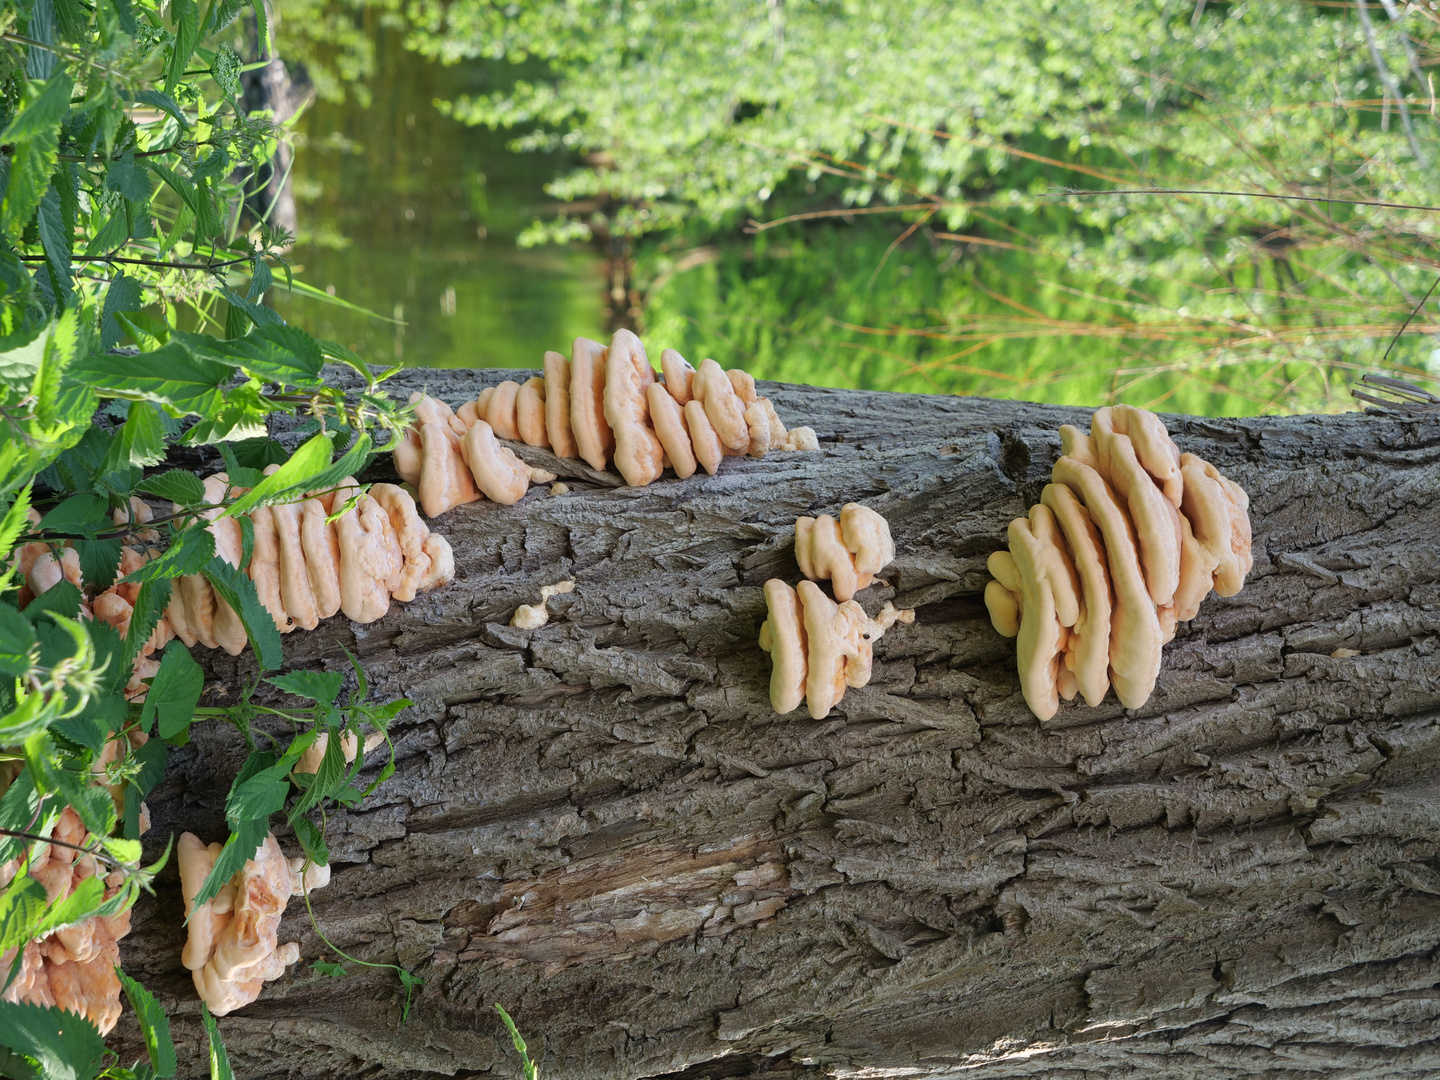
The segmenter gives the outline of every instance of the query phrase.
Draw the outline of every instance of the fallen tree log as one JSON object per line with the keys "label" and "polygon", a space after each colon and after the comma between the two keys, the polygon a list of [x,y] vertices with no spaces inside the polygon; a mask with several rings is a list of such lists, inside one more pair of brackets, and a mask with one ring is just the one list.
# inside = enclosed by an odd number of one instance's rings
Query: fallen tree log
{"label": "fallen tree log", "polygon": [[[300,967],[220,1026],[239,1077],[518,1075],[514,1052],[490,1004],[510,1009],[547,1074],[567,1080],[796,1074],[1011,1077],[1432,1077],[1440,1068],[1440,837],[1440,418],[1364,415],[1226,420],[1166,417],[1178,444],[1211,460],[1250,492],[1256,567],[1240,596],[1210,599],[1167,649],[1157,691],[1143,710],[1069,704],[1043,725],[1025,709],[1014,670],[1014,645],[991,630],[981,600],[986,558],[1047,482],[1061,423],[1089,423],[1085,411],[987,400],[767,386],[784,420],[816,427],[823,452],[726,461],[718,476],[616,489],[572,468],[564,496],[536,487],[519,505],[471,504],[437,520],[455,550],[459,580],[362,628],[339,618],[284,640],[289,665],[348,671],[341,644],[359,654],[379,694],[415,701],[396,727],[400,771],[360,808],[330,821],[335,881],[315,898],[315,915],[330,940],[364,958],[407,965],[426,981],[405,1024],[393,972],[326,978]],[[874,678],[822,721],[770,711],[768,658],[755,645],[767,577],[799,580],[791,549],[793,518],[861,500],[889,517],[900,554],[886,580],[859,596],[870,611],[889,598],[919,615],[877,644]],[[155,844],[184,828],[221,839],[223,796],[244,752],[235,733],[212,725],[177,752],[152,800]],[[179,961],[181,905],[173,883],[137,911],[124,962],[171,1010],[187,1076],[204,1073],[197,1001]],[[459,403],[509,373],[410,370],[395,381]],[[538,631],[506,626],[513,609],[567,576],[578,582]],[[208,654],[212,701],[239,685],[253,661]],[[329,955],[295,904],[281,934],[311,959]]]}

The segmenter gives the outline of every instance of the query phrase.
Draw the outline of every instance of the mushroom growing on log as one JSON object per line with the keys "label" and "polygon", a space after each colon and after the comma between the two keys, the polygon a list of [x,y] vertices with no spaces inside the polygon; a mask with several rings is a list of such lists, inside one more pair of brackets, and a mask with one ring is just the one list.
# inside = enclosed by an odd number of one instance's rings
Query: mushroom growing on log
{"label": "mushroom growing on log", "polygon": [[[338,619],[285,639],[287,664],[345,670],[342,643],[359,654],[379,695],[416,701],[393,725],[399,771],[361,805],[329,819],[334,881],[312,901],[318,923],[335,945],[368,960],[401,962],[426,981],[405,1024],[394,973],[366,969],[343,980],[293,974],[220,1024],[237,1075],[430,1077],[516,1074],[514,1051],[491,1003],[511,1011],[542,1067],[569,1080],[851,1075],[974,1078],[1428,1078],[1440,1071],[1440,865],[1435,854],[1440,763],[1440,417],[1365,415],[1224,420],[1165,416],[1172,435],[1249,492],[1255,563],[1238,596],[1211,596],[1168,646],[1154,693],[1141,709],[1068,703],[1042,724],[1023,703],[1012,642],[995,634],[983,604],[987,559],[1050,482],[1061,423],[1086,425],[1091,411],[955,397],[853,392],[760,384],[782,415],[817,418],[824,455],[728,459],[719,474],[616,491],[582,463],[535,456],[572,487],[565,497],[460,506],[445,519],[457,581],[360,628]],[[869,600],[917,609],[916,623],[876,644],[873,677],[821,720],[771,710],[768,661],[756,644],[767,578],[799,581],[788,532],[796,516],[849,498],[885,514],[900,553]],[[198,724],[152,796],[151,857],[171,831],[221,836],[224,795],[246,750],[236,732]],[[180,953],[180,897],[173,884],[142,901],[122,950],[127,971],[170,1003],[185,1076],[204,1075],[203,1034]],[[504,625],[542,586],[572,575],[584,581],[561,620],[537,634]],[[393,382],[461,404],[513,372],[405,371]],[[202,652],[208,681],[232,686],[254,671],[252,655]],[[314,957],[324,949],[293,904],[280,933]],[[127,1017],[111,1040],[127,1061],[144,1052]],[[355,387],[355,377],[327,368],[332,385]]]}

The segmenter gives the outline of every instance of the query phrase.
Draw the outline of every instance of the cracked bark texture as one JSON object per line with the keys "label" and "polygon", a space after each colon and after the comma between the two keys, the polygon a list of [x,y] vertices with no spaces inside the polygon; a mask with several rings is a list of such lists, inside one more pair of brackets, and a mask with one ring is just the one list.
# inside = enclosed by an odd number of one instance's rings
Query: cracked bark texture
{"label": "cracked bark texture", "polygon": [[[719,474],[631,489],[568,462],[569,494],[462,507],[434,522],[456,550],[457,582],[361,628],[340,618],[284,639],[288,665],[348,671],[341,644],[359,653],[379,695],[415,700],[396,726],[399,772],[360,808],[330,820],[335,881],[315,896],[315,917],[334,943],[364,958],[407,965],[426,979],[408,1023],[400,1024],[398,981],[387,971],[325,979],[305,965],[327,954],[295,901],[282,929],[307,960],[221,1025],[238,1077],[516,1075],[519,1065],[490,1003],[509,1008],[548,1075],[569,1080],[793,1074],[1070,1078],[1433,1077],[1440,1069],[1440,809],[1440,610],[1440,420],[1371,415],[1224,420],[1166,417],[1179,446],[1210,459],[1251,493],[1256,566],[1240,596],[1210,599],[1167,649],[1156,693],[1142,710],[1064,704],[1051,723],[1037,723],[1018,693],[1013,644],[991,630],[981,600],[985,559],[1046,483],[1063,422],[1088,424],[1088,412],[1020,403],[765,385],[783,419],[816,427],[823,451],[725,462]],[[791,550],[795,516],[837,510],[856,499],[889,517],[900,557],[861,600],[872,613],[887,598],[919,614],[878,643],[874,679],[822,721],[771,712],[768,659],[756,646],[766,578],[800,579]],[[223,796],[244,752],[234,732],[210,725],[172,756],[167,778],[152,797],[152,848],[183,828],[221,839]],[[197,1003],[182,967],[179,886],[165,880],[123,944],[126,965],[171,1010],[187,1077],[205,1073]],[[458,403],[515,372],[410,370],[394,381]],[[576,591],[551,600],[551,624],[528,632],[506,623],[543,585],[574,576]],[[213,702],[253,669],[251,659],[208,654]]]}

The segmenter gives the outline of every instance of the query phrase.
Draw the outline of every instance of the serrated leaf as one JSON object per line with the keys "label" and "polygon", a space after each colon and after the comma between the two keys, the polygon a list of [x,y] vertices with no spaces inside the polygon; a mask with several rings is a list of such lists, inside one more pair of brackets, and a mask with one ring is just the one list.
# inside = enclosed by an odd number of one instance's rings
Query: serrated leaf
{"label": "serrated leaf", "polygon": [[223,363],[193,356],[182,344],[173,342],[154,352],[132,355],[94,353],[72,365],[72,378],[85,380],[102,395],[142,399],[170,405],[180,411],[204,415],[220,411],[224,403],[224,390],[232,377],[232,370]]}
{"label": "serrated leaf", "polygon": [[343,964],[320,961],[314,961],[311,965],[311,969],[324,976],[338,978],[346,976],[349,973]]}
{"label": "serrated leaf", "polygon": [[181,531],[168,549],[160,556],[144,564],[121,579],[124,583],[135,583],[176,578],[200,572],[214,557],[214,537],[207,529],[194,526]]}
{"label": "serrated leaf", "polygon": [[37,135],[17,144],[9,163],[9,175],[6,187],[3,206],[0,210],[0,228],[11,237],[19,238],[34,215],[47,188],[58,155],[58,132],[52,131]]}
{"label": "serrated leaf", "polygon": [[269,266],[262,257],[257,255],[252,261],[252,274],[250,287],[247,291],[247,300],[257,303],[273,285],[273,274]]}
{"label": "serrated leaf", "polygon": [[180,639],[173,639],[165,648],[158,671],[152,679],[143,706],[140,722],[142,730],[149,730],[152,721],[158,719],[158,734],[163,739],[173,739],[182,734],[189,726],[203,689],[204,672]]}
{"label": "serrated leaf", "polygon": [[270,33],[264,0],[251,0],[252,6],[256,19],[262,57],[271,55]]}
{"label": "serrated leaf", "polygon": [[57,23],[61,37],[65,40],[76,43],[84,43],[88,35],[88,14],[80,0],[52,0]]}
{"label": "serrated leaf", "polygon": [[52,185],[41,199],[37,217],[38,232],[46,258],[46,264],[54,276],[62,300],[68,306],[72,300],[74,282],[71,265],[71,245],[72,235],[65,222],[56,188]]}
{"label": "serrated leaf", "polygon": [[32,622],[10,604],[0,604],[0,675],[18,678],[26,675],[33,665],[38,648],[38,642]]}
{"label": "serrated leaf", "polygon": [[137,485],[140,490],[188,508],[196,507],[205,501],[203,482],[192,473],[179,469],[173,469],[166,472],[145,478]]}
{"label": "serrated leaf", "polygon": [[129,218],[127,210],[123,206],[116,209],[100,229],[96,230],[86,245],[83,253],[88,256],[117,253],[129,238]]}
{"label": "serrated leaf", "polygon": [[328,437],[323,434],[317,434],[300,446],[286,463],[275,472],[264,478],[227,509],[223,516],[240,516],[263,502],[274,501],[289,494],[301,492],[310,488],[315,477],[324,473],[330,464],[332,446]]}
{"label": "serrated leaf", "polygon": [[154,89],[147,89],[136,92],[131,99],[138,104],[147,104],[160,109],[175,119],[182,129],[187,129],[191,126],[189,121],[172,96],[166,92]]}
{"label": "serrated leaf", "polygon": [[23,394],[31,388],[42,364],[48,338],[48,327],[42,323],[28,330],[0,338],[0,382]]}
{"label": "serrated leaf", "polygon": [[175,1050],[168,1022],[163,1009],[148,990],[136,981],[117,969],[117,976],[134,1011],[144,1039],[154,1076],[158,1078],[166,1078],[174,1075],[178,1067]]}
{"label": "serrated leaf", "polygon": [[166,450],[165,440],[166,432],[161,412],[157,406],[147,401],[131,401],[126,421],[115,437],[107,464],[122,465],[126,464],[141,467],[158,464],[164,458]]}
{"label": "serrated leaf", "polygon": [[303,815],[343,786],[345,781],[346,765],[343,743],[339,730],[331,730],[324,755],[309,785],[301,794],[288,814],[288,819],[292,824]]}
{"label": "serrated leaf", "polygon": [[209,1045],[210,1080],[235,1080],[226,1051],[220,1036],[216,1022],[203,1002],[201,1006],[202,1019],[207,1033]]}
{"label": "serrated leaf", "polygon": [[139,283],[122,272],[116,274],[106,292],[101,319],[101,351],[109,352],[127,333],[116,319],[117,312],[137,312],[142,305],[142,291]]}
{"label": "serrated leaf", "polygon": [[46,889],[41,883],[27,876],[21,876],[0,893],[0,952],[23,944],[34,938],[41,927],[48,901]]}
{"label": "serrated leaf", "polygon": [[140,651],[148,640],[170,600],[172,584],[170,579],[159,579],[141,584],[130,621],[123,655],[128,665]]}
{"label": "serrated leaf", "polygon": [[307,858],[319,865],[329,865],[329,854],[322,832],[310,819],[303,817],[296,817],[292,823],[296,836]]}
{"label": "serrated leaf", "polygon": [[123,546],[120,538],[93,540],[75,540],[74,545],[80,560],[82,579],[88,588],[103,592],[114,583]]}
{"label": "serrated leaf", "polygon": [[268,818],[259,818],[239,822],[231,833],[195,898],[195,903],[197,907],[215,896],[221,887],[250,860],[269,834]]}
{"label": "serrated leaf", "polygon": [[259,671],[272,670],[282,665],[283,657],[279,631],[270,613],[261,603],[252,581],[243,571],[231,566],[222,558],[216,557],[202,571],[216,592],[237,614],[246,630],[248,639],[256,655]]}
{"label": "serrated leaf", "polygon": [[63,580],[29,603],[24,610],[24,615],[34,625],[39,625],[41,620],[45,620],[44,625],[51,625],[48,616],[52,613],[73,619],[78,617],[82,595],[77,587],[67,580]]}
{"label": "serrated leaf", "polygon": [[35,93],[33,83],[31,99],[15,116],[0,135],[0,143],[18,143],[56,130],[69,111],[73,85],[71,77],[63,66],[56,70],[53,76]]}
{"label": "serrated leaf", "polygon": [[37,1077],[47,1080],[88,1080],[96,1075],[105,1049],[103,1039],[93,1023],[86,1018],[51,1007],[0,1001],[0,1044],[33,1062]]}
{"label": "serrated leaf", "polygon": [[107,500],[92,493],[82,493],[69,497],[43,516],[38,528],[63,535],[79,534],[92,537],[95,531],[109,527],[113,524],[109,517]]}
{"label": "serrated leaf", "polygon": [[136,32],[137,26],[130,0],[109,0],[116,13],[122,28],[126,33],[133,36]]}
{"label": "serrated leaf", "polygon": [[30,508],[33,485],[33,480],[22,487],[0,521],[0,561],[9,554],[17,540],[27,529],[29,525],[28,513]]}
{"label": "serrated leaf", "polygon": [[328,704],[334,702],[343,681],[343,674],[336,672],[302,671],[292,672],[265,680],[278,688],[294,695]]}
{"label": "serrated leaf", "polygon": [[126,152],[117,160],[110,163],[105,180],[105,187],[137,203],[147,203],[151,195],[151,186],[146,168],[135,160],[134,150]]}
{"label": "serrated leaf", "polygon": [[167,69],[165,89],[168,93],[183,80],[185,69],[200,39],[200,15],[198,5],[194,0],[175,0],[170,7],[175,26],[175,39]]}

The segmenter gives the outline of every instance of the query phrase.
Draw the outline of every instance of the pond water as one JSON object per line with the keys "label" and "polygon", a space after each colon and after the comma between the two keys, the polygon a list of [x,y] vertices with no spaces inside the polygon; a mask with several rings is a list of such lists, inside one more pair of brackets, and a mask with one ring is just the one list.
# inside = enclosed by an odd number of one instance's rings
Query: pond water
{"label": "pond water", "polygon": [[467,127],[442,116],[433,100],[484,91],[492,79],[509,74],[480,63],[444,68],[403,49],[399,34],[378,30],[372,105],[315,103],[299,121],[293,181],[297,201],[299,240],[292,252],[298,278],[374,315],[275,288],[269,298],[285,318],[355,350],[373,364],[539,367],[545,348],[566,350],[575,335],[597,336],[603,328],[603,277],[599,257],[586,247],[517,249],[514,238],[543,209],[544,185],[565,163],[549,155],[512,153],[505,147],[512,134]]}

